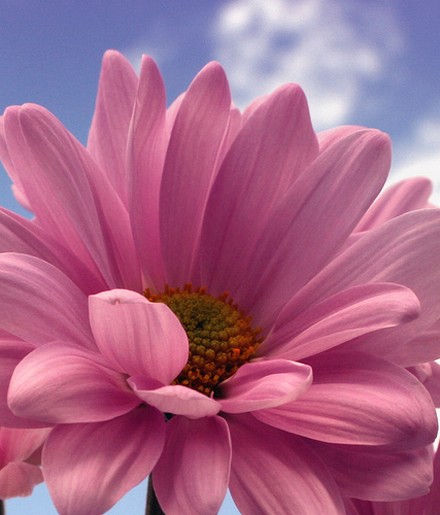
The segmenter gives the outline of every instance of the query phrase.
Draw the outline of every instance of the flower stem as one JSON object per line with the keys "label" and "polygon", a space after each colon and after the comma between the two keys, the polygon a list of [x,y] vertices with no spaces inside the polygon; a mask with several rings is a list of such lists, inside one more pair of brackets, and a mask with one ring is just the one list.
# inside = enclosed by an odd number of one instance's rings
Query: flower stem
{"label": "flower stem", "polygon": [[146,506],[146,510],[145,515],[166,515],[161,508],[157,499],[154,489],[151,474],[148,482],[147,501]]}
{"label": "flower stem", "polygon": [[5,515],[6,511],[5,513],[5,508],[4,501],[2,500],[0,500],[0,515]]}

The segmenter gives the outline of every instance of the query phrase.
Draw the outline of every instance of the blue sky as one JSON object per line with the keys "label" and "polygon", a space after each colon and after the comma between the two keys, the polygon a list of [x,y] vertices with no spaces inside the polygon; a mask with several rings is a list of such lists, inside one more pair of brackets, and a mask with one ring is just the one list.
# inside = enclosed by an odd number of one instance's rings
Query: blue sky
{"label": "blue sky", "polygon": [[[312,118],[317,131],[341,124],[356,124],[379,128],[389,133],[395,143],[391,180],[416,175],[428,175],[436,184],[434,199],[440,203],[440,35],[440,3],[434,0],[393,0],[272,0],[265,2],[258,0],[169,0],[165,1],[129,0],[2,0],[0,14],[0,113],[9,105],[30,102],[42,104],[58,116],[72,133],[85,143],[93,110],[102,53],[109,48],[120,49],[137,67],[142,53],[148,53],[156,59],[165,78],[170,102],[183,91],[200,68],[210,60],[218,60],[226,67],[236,104],[243,107],[255,96],[269,92],[282,83],[292,81],[302,85],[310,102]],[[8,514],[55,514],[44,488],[39,487],[34,498],[8,502]],[[114,514],[143,514],[144,487],[136,490],[108,513]],[[10,191],[10,184],[5,174],[0,175],[0,203],[6,207],[21,211]],[[225,503],[222,513],[234,513],[231,503]]]}

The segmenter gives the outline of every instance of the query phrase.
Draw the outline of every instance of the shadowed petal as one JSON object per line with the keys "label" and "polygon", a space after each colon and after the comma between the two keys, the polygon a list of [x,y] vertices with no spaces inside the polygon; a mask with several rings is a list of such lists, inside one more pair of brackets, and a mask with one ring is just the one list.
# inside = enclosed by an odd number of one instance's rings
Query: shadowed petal
{"label": "shadowed petal", "polygon": [[320,441],[344,444],[389,445],[396,449],[409,450],[432,443],[437,433],[437,420],[433,404],[427,391],[415,377],[407,371],[380,358],[362,353],[353,353],[334,352],[313,357],[308,360],[314,371],[314,382],[302,396],[292,403],[267,410],[255,412],[254,416],[266,423],[287,431]]}
{"label": "shadowed petal", "polygon": [[8,401],[11,410],[17,415],[52,423],[93,422],[113,418],[129,411],[139,404],[139,400],[129,389],[123,375],[111,369],[103,358],[98,354],[70,344],[54,342],[40,347],[24,358],[16,368],[12,377],[9,390]]}
{"label": "shadowed petal", "polygon": [[224,498],[228,487],[231,457],[231,446],[228,426],[225,420],[219,417],[211,417],[195,420],[190,420],[185,417],[175,417],[167,423],[167,436],[164,450],[153,472],[153,483],[159,501],[162,508],[167,515],[179,515],[185,513],[196,515],[201,515],[217,513]]}
{"label": "shadowed petal", "polygon": [[278,406],[295,400],[307,390],[312,382],[312,370],[308,365],[280,359],[266,361],[259,361],[245,364],[230,378],[220,385],[219,401],[222,411],[230,413],[240,413]]}
{"label": "shadowed petal", "polygon": [[281,514],[294,513],[312,515],[339,515],[344,512],[342,499],[334,481],[324,464],[310,446],[302,439],[262,424],[249,415],[227,416],[228,425],[230,430],[233,450],[230,485],[232,496],[240,512],[246,514]]}
{"label": "shadowed petal", "polygon": [[188,339],[184,329],[177,318],[165,304],[149,302],[143,295],[127,290],[114,290],[94,295],[89,297],[90,324],[97,344],[103,354],[116,369],[129,375],[144,375],[149,379],[154,379],[164,384],[170,383],[178,374],[182,370],[188,359]]}
{"label": "shadowed petal", "polygon": [[31,495],[33,488],[44,480],[40,467],[26,463],[20,462],[11,462],[0,470],[0,499],[6,499],[20,496],[26,496]]}
{"label": "shadowed petal", "polygon": [[128,381],[128,383],[139,398],[163,412],[178,415],[183,415],[191,419],[196,419],[216,415],[220,410],[220,404],[215,400],[199,392],[187,387],[179,385],[174,385],[158,387],[142,377],[131,377]]}
{"label": "shadowed petal", "polygon": [[[106,512],[126,493],[144,479],[154,467],[162,451],[165,433],[165,422],[161,414],[152,408],[144,407],[109,421],[89,424],[60,425],[55,428],[49,437],[43,450],[42,463],[48,488],[57,510],[64,515],[94,515]],[[70,462],[66,467],[66,456]]]}

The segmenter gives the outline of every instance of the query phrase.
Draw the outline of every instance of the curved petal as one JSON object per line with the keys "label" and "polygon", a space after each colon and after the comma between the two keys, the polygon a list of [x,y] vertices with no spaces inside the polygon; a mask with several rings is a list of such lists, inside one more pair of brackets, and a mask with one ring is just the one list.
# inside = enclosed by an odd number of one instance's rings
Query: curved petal
{"label": "curved petal", "polygon": [[89,297],[90,324],[97,344],[102,353],[116,369],[129,375],[143,375],[148,379],[153,379],[165,384],[170,383],[184,367],[188,359],[189,347],[186,333],[176,316],[172,312],[165,304],[149,302],[143,295],[127,290],[113,290]]}
{"label": "curved petal", "polygon": [[334,352],[314,357],[308,360],[314,371],[314,381],[310,388],[295,402],[267,410],[255,412],[254,416],[266,423],[286,431],[325,442],[344,444],[388,445],[396,449],[408,450],[427,445],[433,442],[437,433],[437,419],[434,406],[427,391],[415,377],[405,370],[382,359],[362,353],[353,353]]}
{"label": "curved petal", "polygon": [[389,138],[379,131],[364,129],[352,132],[319,155],[304,172],[276,206],[267,222],[250,261],[242,278],[239,294],[234,295],[234,300],[247,311],[252,313],[257,324],[269,328],[282,306],[326,265],[340,249],[361,217],[382,188],[389,170],[391,155]]}
{"label": "curved petal", "polygon": [[142,288],[137,260],[127,211],[110,183],[86,150],[62,125],[54,116],[41,106],[27,104],[21,107],[7,108],[5,115],[5,127],[8,149],[28,199],[40,225],[57,240],[74,251],[81,260],[92,270],[97,267],[110,287],[127,287],[138,291]]}
{"label": "curved petal", "polygon": [[167,140],[165,128],[166,106],[166,100],[165,87],[160,73],[154,61],[147,56],[143,56],[135,104],[130,125],[127,152],[128,190],[128,204],[133,234],[135,239],[145,282],[148,287],[160,289],[165,282],[163,262],[161,254],[159,230],[159,201],[160,185],[165,157]]}
{"label": "curved petal", "polygon": [[178,286],[182,286],[191,279],[190,274],[194,253],[198,240],[209,189],[213,181],[217,156],[228,122],[231,101],[228,83],[224,71],[218,63],[209,63],[194,79],[182,100],[173,125],[164,166],[160,196],[160,231],[162,248],[168,283]]}
{"label": "curved petal", "polygon": [[22,254],[10,253],[1,253],[0,258],[0,310],[2,314],[0,321],[0,328],[36,346],[44,344],[54,340],[64,340],[78,343],[90,348],[95,348],[88,320],[87,305],[87,297],[62,272],[51,265],[35,257]]}
{"label": "curved petal", "polygon": [[288,306],[281,311],[270,334],[263,342],[259,349],[259,354],[267,356],[279,356],[287,359],[298,360],[321,352],[363,335],[378,330],[392,327],[409,322],[418,316],[420,312],[420,304],[414,293],[406,287],[390,283],[374,283],[355,286],[335,294],[312,306],[298,316]]}
{"label": "curved petal", "polygon": [[407,212],[428,207],[429,198],[432,192],[432,183],[429,179],[422,177],[416,177],[401,181],[387,189],[384,193],[382,193],[363,217],[355,230],[360,231],[370,230],[381,225],[388,220]]}
{"label": "curved petal", "polygon": [[110,50],[105,53],[103,58],[95,110],[90,129],[87,146],[90,153],[105,172],[106,176],[117,192],[122,200],[126,202],[126,182],[127,178],[125,165],[128,131],[133,108],[137,83],[137,77],[129,62],[118,51]]}
{"label": "curved petal", "polygon": [[[165,434],[165,422],[161,414],[152,408],[143,407],[112,420],[90,424],[58,425],[50,435],[43,450],[42,461],[45,478],[51,497],[58,511],[64,515],[93,515],[106,512],[126,493],[145,478],[154,467],[162,451]],[[68,456],[68,466],[66,466],[66,456]]]}
{"label": "curved petal", "polygon": [[220,410],[220,404],[215,400],[199,392],[187,387],[179,385],[174,385],[158,387],[151,382],[142,377],[131,377],[128,381],[128,383],[139,398],[163,412],[176,415],[183,415],[190,419],[195,419],[212,416],[216,415]]}
{"label": "curved petal", "polygon": [[50,423],[94,422],[111,419],[129,411],[139,404],[139,399],[130,391],[123,375],[110,369],[106,362],[100,355],[70,344],[54,342],[38,348],[23,359],[15,369],[10,384],[8,402],[11,409],[16,415],[27,417]]}
{"label": "curved petal", "polygon": [[324,464],[310,446],[303,439],[275,429],[260,423],[249,415],[227,416],[228,425],[230,430],[233,450],[230,483],[231,494],[241,513],[251,514],[294,513],[312,515],[339,515],[344,512],[342,499],[334,481]]}
{"label": "curved petal", "polygon": [[31,455],[41,447],[49,434],[52,428],[30,429],[26,428],[22,429],[0,427],[0,445],[1,453],[0,460],[2,469],[8,462],[15,462],[24,461],[31,457]]}
{"label": "curved petal", "polygon": [[[437,363],[431,363],[431,374],[429,378],[423,382],[424,387],[428,390],[436,407],[440,407],[440,365]],[[440,483],[440,477],[439,480]]]}
{"label": "curved petal", "polygon": [[0,470],[0,499],[6,499],[21,496],[30,496],[35,486],[43,481],[43,474],[39,467],[31,464],[18,462],[11,462]]}
{"label": "curved petal", "polygon": [[344,496],[375,501],[396,501],[420,496],[426,494],[432,481],[432,452],[430,448],[422,448],[410,451],[392,452],[375,447],[327,444],[312,441],[311,446],[320,456],[334,477]]}
{"label": "curved petal", "polygon": [[[306,98],[298,85],[290,84],[278,89],[261,102],[238,133],[223,161],[209,197],[203,224],[200,253],[201,283],[210,285],[210,289],[218,294],[229,288],[234,295],[254,253],[256,244],[274,204],[286,191],[318,153],[316,138],[312,128]],[[242,245],[245,236],[247,245]]]}
{"label": "curved petal", "polygon": [[420,316],[412,322],[383,331],[379,339],[376,335],[364,336],[360,342],[356,342],[356,348],[379,354],[407,366],[414,364],[406,362],[406,356],[402,351],[402,346],[431,327],[438,319],[438,307],[440,303],[440,268],[437,263],[440,252],[440,209],[425,209],[404,214],[365,234],[339,255],[314,278],[294,297],[289,301],[288,309],[298,314],[313,304],[340,291],[356,285],[375,282],[391,282],[401,284],[411,289],[419,299],[422,308]]}
{"label": "curved petal", "polygon": [[286,403],[291,402],[299,397],[308,389],[312,382],[312,369],[308,365],[280,359],[265,361],[257,361],[245,364],[231,377],[220,385],[219,401],[221,405],[221,410],[228,413],[239,413],[246,412],[279,406]]}
{"label": "curved petal", "polygon": [[190,513],[194,515],[217,514],[228,488],[231,458],[231,445],[228,426],[225,420],[219,417],[211,417],[195,420],[190,420],[185,417],[175,417],[167,423],[167,436],[164,450],[153,472],[153,484],[160,504],[164,512],[168,515],[179,515],[185,513]]}

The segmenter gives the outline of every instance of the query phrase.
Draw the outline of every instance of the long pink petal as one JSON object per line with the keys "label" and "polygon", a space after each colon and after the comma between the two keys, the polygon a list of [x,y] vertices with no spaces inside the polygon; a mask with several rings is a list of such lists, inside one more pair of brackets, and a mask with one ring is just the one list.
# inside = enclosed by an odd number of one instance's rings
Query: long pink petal
{"label": "long pink petal", "polygon": [[165,87],[160,73],[154,61],[147,56],[143,56],[135,104],[130,125],[127,151],[128,189],[128,202],[132,227],[145,282],[144,286],[162,288],[165,281],[160,245],[159,226],[159,201],[160,185],[165,157],[167,140],[165,130],[166,102]]}
{"label": "long pink petal", "polygon": [[227,126],[231,101],[228,83],[224,72],[218,63],[209,63],[193,80],[180,105],[172,130],[164,166],[160,197],[160,228],[163,256],[165,263],[168,282],[173,285],[180,286],[191,280],[190,274],[195,250],[198,240],[208,193],[214,177],[217,155]]}
{"label": "long pink petal", "polygon": [[90,153],[105,172],[108,179],[124,202],[126,201],[126,184],[127,178],[125,166],[128,130],[132,113],[137,85],[137,76],[129,63],[120,53],[110,49],[104,54],[99,82],[98,92],[95,110],[89,134],[87,146]]}
{"label": "long pink petal", "polygon": [[249,415],[226,417],[230,429],[233,449],[230,485],[230,489],[234,500],[241,513],[250,514],[298,513],[310,515],[339,515],[344,512],[342,499],[334,481],[324,464],[310,446],[302,439],[262,424]]}
{"label": "long pink petal", "polygon": [[52,428],[24,429],[0,427],[0,457],[1,469],[7,462],[20,461],[24,461],[31,457],[31,455],[41,447],[49,434]]}
{"label": "long pink petal", "polygon": [[352,286],[373,282],[392,282],[404,285],[415,293],[421,303],[421,315],[410,323],[381,332],[380,339],[377,335],[365,336],[355,347],[376,353],[408,366],[412,364],[407,362],[401,346],[431,327],[438,319],[439,314],[437,307],[440,303],[440,268],[437,263],[440,252],[440,209],[426,209],[411,212],[400,216],[365,234],[338,256],[316,277],[293,298],[289,301],[288,308],[291,312],[300,313],[311,305]]}
{"label": "long pink petal", "polygon": [[25,106],[8,108],[5,115],[6,138],[11,158],[18,173],[25,192],[40,225],[55,238],[69,248],[74,249],[79,258],[90,268],[97,266],[110,287],[127,287],[138,290],[142,287],[127,210],[106,177],[84,148],[62,125],[51,113],[38,105],[26,104]]}
{"label": "long pink petal", "polygon": [[131,377],[128,381],[128,383],[139,398],[163,412],[176,415],[183,415],[191,419],[195,419],[212,416],[216,415],[220,410],[220,404],[215,400],[199,392],[187,387],[179,385],[172,385],[160,387],[142,377]]}
{"label": "long pink petal", "polygon": [[223,161],[209,197],[202,233],[200,266],[202,274],[202,284],[208,284],[214,292],[221,293],[226,289],[236,291],[255,251],[255,247],[275,202],[284,196],[286,191],[317,154],[317,142],[312,128],[306,99],[301,89],[297,85],[289,84],[278,89],[261,103],[236,137]]}
{"label": "long pink petal", "polygon": [[[93,515],[106,512],[126,493],[146,477],[154,467],[162,451],[165,434],[165,422],[161,414],[152,408],[144,407],[112,420],[100,423],[63,425],[56,427],[49,437],[43,450],[42,463],[48,488],[57,510],[64,515]],[[68,466],[65,465],[68,456]]]}
{"label": "long pink petal", "polygon": [[34,345],[41,345],[54,340],[60,340],[71,341],[91,348],[95,348],[88,320],[87,305],[87,297],[62,272],[51,265],[35,257],[17,253],[2,253],[0,257],[0,310],[2,314],[0,321],[0,328]]}
{"label": "long pink petal", "polygon": [[381,225],[385,222],[395,217],[407,212],[428,207],[429,198],[432,192],[432,184],[429,179],[422,177],[417,177],[402,181],[389,188],[383,193],[378,198],[364,216],[356,228],[355,231],[363,231],[370,230]]}
{"label": "long pink petal", "polygon": [[153,472],[153,483],[158,499],[163,510],[168,515],[179,515],[185,513],[197,515],[213,514],[217,513],[224,498],[228,488],[231,458],[231,445],[228,426],[225,420],[219,417],[211,417],[195,420],[190,420],[185,417],[175,417],[167,423],[167,436],[164,450]]}
{"label": "long pink petal", "polygon": [[410,451],[392,452],[380,448],[368,446],[332,445],[314,442],[310,444],[320,456],[332,474],[341,489],[344,496],[375,501],[394,501],[412,498],[426,494],[432,481],[432,453],[430,448],[423,448]]}
{"label": "long pink petal", "polygon": [[70,344],[60,343],[50,343],[37,349],[24,358],[16,368],[11,379],[8,398],[9,407],[17,415],[31,418],[50,423],[62,423],[93,422],[107,420],[128,412],[140,403],[138,398],[130,391],[123,375],[108,368],[107,362],[98,354]]}
{"label": "long pink petal", "polygon": [[35,486],[43,481],[43,477],[41,469],[37,466],[26,463],[18,462],[11,462],[0,470],[0,499],[6,499],[21,496],[27,496],[31,494]]}
{"label": "long pink petal", "polygon": [[388,283],[372,283],[374,284],[359,285],[337,293],[310,307],[298,316],[288,306],[282,310],[275,323],[273,330],[264,341],[259,349],[260,355],[278,356],[288,359],[297,360],[321,352],[368,333],[392,327],[409,322],[420,314],[420,304],[414,293],[404,286]]}
{"label": "long pink petal", "polygon": [[304,172],[277,205],[267,223],[242,279],[240,293],[233,299],[251,313],[258,324],[268,328],[281,307],[334,257],[361,217],[379,192],[387,176],[390,164],[390,139],[380,131],[364,129],[352,132],[319,156]]}
{"label": "long pink petal", "polygon": [[415,377],[405,370],[382,359],[362,353],[351,353],[335,352],[321,355],[307,360],[314,370],[314,383],[302,396],[292,403],[268,410],[255,412],[254,416],[266,423],[286,431],[325,442],[344,444],[369,445],[390,445],[397,449],[410,450],[433,442],[437,432],[437,419],[433,404],[427,391]]}
{"label": "long pink petal", "polygon": [[264,361],[257,361],[245,364],[231,377],[220,385],[219,394],[219,400],[222,411],[230,413],[240,413],[274,407],[296,400],[308,389],[312,382],[312,369],[307,365],[281,359]]}
{"label": "long pink petal", "polygon": [[189,352],[188,339],[184,329],[177,318],[165,304],[149,302],[143,295],[127,290],[112,290],[89,297],[90,322],[96,342],[102,353],[116,369],[131,376],[142,375],[149,379],[154,379],[164,384],[169,384],[179,373],[187,362]]}

